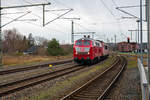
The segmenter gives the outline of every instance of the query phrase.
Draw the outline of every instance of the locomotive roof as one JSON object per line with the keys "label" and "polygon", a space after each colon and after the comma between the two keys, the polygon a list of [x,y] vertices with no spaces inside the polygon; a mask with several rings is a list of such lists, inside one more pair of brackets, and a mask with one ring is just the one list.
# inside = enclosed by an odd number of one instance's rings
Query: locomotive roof
{"label": "locomotive roof", "polygon": [[85,40],[98,41],[96,42],[105,43],[103,44],[108,46],[106,43],[100,40],[95,40],[91,38],[86,38],[84,37],[79,39],[76,41],[84,39]]}
{"label": "locomotive roof", "polygon": [[86,36],[86,38],[84,37],[79,39],[76,41],[84,39],[85,40],[96,41],[101,43],[105,43],[103,44],[108,46],[106,43],[100,40],[95,40],[91,38],[87,38]]}
{"label": "locomotive roof", "polygon": [[88,40],[95,41],[102,42],[104,41],[96,40],[95,40],[91,38],[81,38],[77,40],[83,40],[81,39]]}
{"label": "locomotive roof", "polygon": [[93,40],[94,42],[94,39],[90,38],[81,38],[78,40],[83,40],[81,39],[88,40]]}

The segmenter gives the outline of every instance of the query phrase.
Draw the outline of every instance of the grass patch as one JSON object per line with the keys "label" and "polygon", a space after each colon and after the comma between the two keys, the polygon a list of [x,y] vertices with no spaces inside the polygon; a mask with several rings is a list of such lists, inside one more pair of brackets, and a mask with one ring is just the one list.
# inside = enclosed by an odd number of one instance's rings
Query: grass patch
{"label": "grass patch", "polygon": [[4,55],[3,58],[3,63],[4,67],[12,66],[27,65],[32,65],[36,64],[40,62],[53,61],[61,60],[66,59],[72,58],[72,55],[60,56],[44,56],[30,55],[16,56],[12,56]]}
{"label": "grass patch", "polygon": [[[108,66],[110,66],[113,62],[115,60],[113,56],[113,58],[111,57],[110,57],[105,61],[103,62],[99,65],[97,65],[89,70],[80,74],[69,78],[64,81],[59,82],[55,82],[57,83],[52,87],[51,86],[48,90],[42,91],[33,96],[28,99],[31,100],[44,100],[49,98],[53,96],[53,97],[57,97],[58,93],[59,94],[65,95],[63,93],[63,91],[70,88],[74,85],[79,86],[79,82],[81,82],[86,78],[84,77],[88,77],[97,72],[102,68]],[[26,100],[24,99],[23,99],[21,100]]]}
{"label": "grass patch", "polygon": [[[118,54],[126,56],[127,55],[133,56],[137,57],[140,56],[140,53],[136,53],[124,52],[118,52]],[[143,57],[146,58],[147,58],[147,53],[143,53]]]}
{"label": "grass patch", "polygon": [[147,67],[147,59],[143,59],[143,66],[146,67]]}
{"label": "grass patch", "polygon": [[127,69],[128,68],[132,68],[137,67],[137,57],[133,56],[126,58],[128,61]]}
{"label": "grass patch", "polygon": [[[131,57],[126,57],[126,58],[128,61],[128,68],[138,67],[137,66],[138,61],[137,63],[137,61],[138,57],[136,56],[129,56]],[[147,66],[147,60],[145,59],[143,59],[143,66]]]}

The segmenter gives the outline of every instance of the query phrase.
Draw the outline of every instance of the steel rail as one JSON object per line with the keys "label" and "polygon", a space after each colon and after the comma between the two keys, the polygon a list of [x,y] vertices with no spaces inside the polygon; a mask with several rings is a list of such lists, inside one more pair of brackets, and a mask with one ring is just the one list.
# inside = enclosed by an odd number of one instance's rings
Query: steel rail
{"label": "steel rail", "polygon": [[[66,68],[52,72],[39,75],[24,79],[8,83],[4,84],[1,84],[0,87],[0,97],[7,96],[5,95],[11,94],[13,93],[24,89],[30,87],[37,85],[50,80],[63,76],[73,72],[77,71],[81,69],[86,68],[85,66],[79,65],[72,65],[71,67],[67,68]],[[117,60],[116,58],[115,62]],[[93,66],[95,66],[94,64]]]}
{"label": "steel rail", "polygon": [[53,62],[42,64],[29,66],[25,66],[16,68],[6,69],[1,69],[0,71],[0,75],[3,75],[13,73],[24,71],[31,70],[43,67],[47,67],[51,64],[52,65],[56,65],[68,63],[74,61],[72,59],[70,60],[65,60],[61,61]]}
{"label": "steel rail", "polygon": [[[83,85],[77,89],[65,96],[66,97],[61,98],[61,100],[74,100],[73,96],[74,97],[76,94],[77,98],[75,99],[79,98],[84,99],[88,100],[86,99],[90,100],[88,95],[92,96],[92,98],[95,98],[93,97],[98,95],[96,94],[91,94],[93,95],[89,94],[89,92],[86,91],[88,90],[84,90],[87,89],[89,86],[90,88],[90,85],[101,77],[102,79],[102,76],[106,74],[107,72],[108,74],[110,70],[116,66],[120,66],[120,64],[122,61],[121,62],[122,57],[120,57],[113,65],[108,68],[103,72],[98,75],[94,78]],[[99,94],[101,95],[97,94],[99,95],[98,98],[98,99],[91,99],[94,100],[99,100],[104,97],[110,88],[113,84],[117,78],[116,77],[118,77],[123,70],[125,66],[124,57],[123,60],[123,65],[121,66],[123,66],[119,72],[114,79],[111,83],[102,94],[103,95]],[[87,96],[87,98],[85,98],[81,96],[79,95],[82,95],[80,94],[85,95],[81,93],[84,93],[85,91],[85,93],[88,92],[87,93],[88,94],[84,97],[86,97]],[[98,88],[97,86],[96,88]]]}
{"label": "steel rail", "polygon": [[41,83],[44,82],[48,81],[61,76],[77,71],[81,69],[85,68],[85,67],[77,65],[73,65],[72,67],[62,69],[62,70],[55,71],[50,73],[46,73],[41,75],[39,75],[32,77],[21,80],[16,81],[0,85],[0,97],[13,93],[19,90],[20,90],[36,85]]}
{"label": "steel rail", "polygon": [[103,97],[106,97],[109,93],[109,91],[113,86],[123,71],[127,63],[127,60],[126,62],[125,58],[123,58],[124,60],[124,62],[123,66],[120,71],[116,76],[114,79],[103,93],[97,100],[101,100],[105,98]]}

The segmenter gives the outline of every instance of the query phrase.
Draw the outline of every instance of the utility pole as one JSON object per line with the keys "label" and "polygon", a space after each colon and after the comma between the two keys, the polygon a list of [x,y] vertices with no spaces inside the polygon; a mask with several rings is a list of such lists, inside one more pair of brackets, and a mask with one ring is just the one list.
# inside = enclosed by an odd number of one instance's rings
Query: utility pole
{"label": "utility pole", "polygon": [[[138,36],[138,43],[139,41],[139,30],[140,32],[139,27],[139,22],[141,21],[137,20],[138,25],[137,23],[138,29],[136,30],[127,30],[131,32],[131,39],[132,41],[132,36],[134,31],[137,32]],[[137,41],[137,35],[135,35],[135,41]],[[146,30],[141,30],[144,31],[148,31]]]}
{"label": "utility pole", "polygon": [[[80,20],[80,18],[59,18],[62,19],[66,19],[71,20],[71,44],[74,44],[74,21],[72,20]],[[72,8],[71,10],[73,10]]]}
{"label": "utility pole", "polygon": [[45,5],[43,5],[43,28],[45,25]]}
{"label": "utility pole", "polygon": [[140,49],[141,53],[141,62],[143,65],[143,46],[142,48],[143,44],[142,46],[143,42],[142,38],[143,40],[143,34],[142,29],[143,25],[142,27],[142,0],[140,0],[140,32],[141,38],[140,36],[141,40],[141,46],[140,44],[141,51]]}
{"label": "utility pole", "polygon": [[116,35],[114,35],[115,40],[114,38],[115,42],[115,50],[117,50],[116,41]]}
{"label": "utility pole", "polygon": [[1,0],[0,1],[0,67],[2,67],[2,35],[1,22]]}
{"label": "utility pole", "polygon": [[138,31],[136,31],[135,34],[135,40],[137,44],[137,39]]}
{"label": "utility pole", "polygon": [[[138,43],[138,48],[139,48],[139,28],[140,20],[135,21],[137,22],[137,30],[138,38],[138,42],[137,45]],[[139,49],[138,49],[138,53],[139,53]]]}
{"label": "utility pole", "polygon": [[132,38],[133,32],[135,30],[129,30],[127,31],[131,32],[131,40],[132,42]]}
{"label": "utility pole", "polygon": [[110,43],[109,38],[107,38],[107,43]]}
{"label": "utility pole", "polygon": [[131,42],[132,40],[132,30],[131,32]]}
{"label": "utility pole", "polygon": [[[148,36],[148,45],[147,43],[148,51],[148,78],[149,80],[148,81],[150,86],[150,9],[149,11],[150,7],[150,1],[148,0],[147,1],[147,22]],[[149,98],[150,100],[150,95]]]}
{"label": "utility pole", "polygon": [[115,46],[116,44],[116,35],[114,35],[115,39]]}
{"label": "utility pole", "polygon": [[113,38],[111,38],[111,43],[113,43]]}
{"label": "utility pole", "polygon": [[71,30],[71,43],[73,46],[74,42],[74,23],[72,19],[71,23],[71,27],[72,25]]}

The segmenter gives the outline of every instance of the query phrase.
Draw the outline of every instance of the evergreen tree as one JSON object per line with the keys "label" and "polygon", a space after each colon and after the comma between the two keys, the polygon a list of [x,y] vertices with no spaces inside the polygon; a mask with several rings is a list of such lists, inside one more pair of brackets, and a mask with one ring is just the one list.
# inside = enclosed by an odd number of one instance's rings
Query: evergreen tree
{"label": "evergreen tree", "polygon": [[63,52],[63,50],[60,46],[58,41],[54,38],[49,42],[48,41],[48,46],[47,50],[49,54],[54,56],[61,55]]}
{"label": "evergreen tree", "polygon": [[28,37],[28,46],[30,47],[34,46],[34,39],[32,33],[30,33]]}

